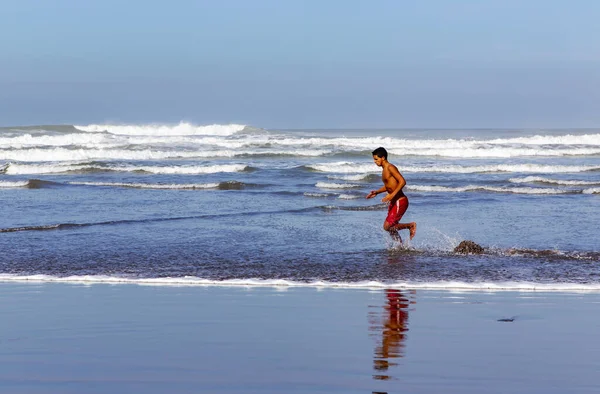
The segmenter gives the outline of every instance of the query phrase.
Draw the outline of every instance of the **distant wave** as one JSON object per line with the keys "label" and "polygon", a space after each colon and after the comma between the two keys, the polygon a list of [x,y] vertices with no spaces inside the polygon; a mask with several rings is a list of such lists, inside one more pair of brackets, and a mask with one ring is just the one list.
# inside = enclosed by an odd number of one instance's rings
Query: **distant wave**
{"label": "distant wave", "polygon": [[73,163],[24,164],[16,163],[8,163],[3,170],[5,174],[13,175],[30,174],[57,174],[69,172],[94,171],[142,172],[158,174],[206,174],[249,171],[250,167],[244,164],[197,165],[167,166],[127,166],[110,163],[102,164],[94,163],[76,162]]}
{"label": "distant wave", "polygon": [[236,181],[227,181],[216,183],[175,184],[145,183],[110,182],[79,182],[73,181],[66,184],[74,185],[112,187],[118,187],[144,189],[182,190],[197,190],[208,189],[231,190],[241,190],[250,187],[262,187],[263,185],[247,183]]}
{"label": "distant wave", "polygon": [[595,292],[600,291],[600,283],[546,283],[524,282],[467,282],[453,281],[419,282],[396,281],[392,282],[368,281],[346,282],[337,282],[320,280],[314,281],[299,281],[283,279],[232,279],[218,280],[187,276],[182,277],[136,278],[119,276],[97,275],[77,275],[69,276],[35,275],[0,274],[0,281],[9,282],[22,282],[43,283],[47,282],[99,284],[103,283],[145,285],[152,286],[218,286],[267,287],[290,288],[296,287],[313,288],[373,289],[415,289],[449,291],[521,291],[525,292],[534,291],[576,292],[587,291]]}
{"label": "distant wave", "polygon": [[534,176],[527,176],[529,177],[517,178],[510,178],[509,181],[513,183],[538,183],[571,186],[599,185],[600,185],[600,181],[591,181],[573,180],[569,180],[551,179],[542,177]]}
{"label": "distant wave", "polygon": [[355,199],[362,198],[365,196],[362,196],[354,194],[343,194],[343,193],[338,196],[339,199],[350,200]]}
{"label": "distant wave", "polygon": [[559,136],[538,135],[527,137],[523,137],[503,139],[494,139],[485,141],[486,143],[495,144],[513,144],[536,145],[588,145],[595,146],[600,145],[600,134],[593,134],[575,135],[568,134]]}
{"label": "distant wave", "polygon": [[157,184],[135,183],[106,182],[68,182],[68,184],[74,185],[97,186],[120,187],[130,188],[151,189],[187,190],[204,189],[211,189],[219,188],[219,183],[191,184]]}
{"label": "distant wave", "polygon": [[4,181],[0,180],[0,188],[16,188],[27,187],[29,183],[29,181],[28,180],[22,181]]}
{"label": "distant wave", "polygon": [[129,135],[153,135],[162,136],[185,135],[217,135],[222,136],[233,135],[245,129],[245,125],[234,124],[222,125],[217,124],[201,126],[185,122],[181,122],[174,125],[146,124],[137,125],[115,124],[104,124],[74,125],[76,129],[87,132],[107,132],[112,134]]}
{"label": "distant wave", "polygon": [[600,154],[600,134],[549,136],[540,135],[530,137],[498,139],[410,139],[387,137],[309,137],[300,134],[271,132],[238,124],[214,125],[196,125],[191,123],[182,122],[172,125],[148,124],[130,125],[108,124],[97,124],[70,126],[39,126],[40,130],[35,128],[11,129],[0,129],[0,159],[26,161],[115,159],[134,160],[203,157],[311,157],[344,155],[349,156],[369,156],[371,147],[384,145],[393,156],[421,156],[463,158],[489,158],[587,156]]}
{"label": "distant wave", "polygon": [[348,189],[360,187],[361,186],[356,184],[338,183],[318,182],[317,182],[315,186],[319,188],[330,189]]}
{"label": "distant wave", "polygon": [[122,143],[115,143],[105,136],[100,134],[80,134],[72,133],[63,135],[48,135],[34,136],[30,134],[26,134],[14,137],[0,137],[0,149],[5,149],[9,148],[16,149],[21,149],[33,147],[47,147],[74,146],[87,147],[91,148],[95,146],[102,145],[105,147],[112,145],[122,145]]}
{"label": "distant wave", "polygon": [[352,175],[328,175],[327,178],[336,180],[355,181],[371,182],[380,180],[381,179],[381,175],[377,174],[356,174]]}
{"label": "distant wave", "polygon": [[[490,165],[471,166],[455,165],[433,165],[429,167],[421,166],[399,166],[400,172],[423,173],[493,173],[497,172],[536,173],[572,173],[590,171],[600,171],[600,166],[586,165],[550,165],[528,164],[494,164]],[[378,167],[370,163],[340,162],[335,162],[331,163],[319,163],[306,165],[306,168],[322,172],[351,174],[360,173],[376,173],[382,171]]]}
{"label": "distant wave", "polygon": [[581,192],[584,194],[600,194],[600,187],[596,188],[591,188],[585,189]]}
{"label": "distant wave", "polygon": [[59,161],[112,160],[152,160],[175,159],[199,159],[222,158],[255,158],[302,157],[314,157],[325,156],[329,153],[322,149],[286,150],[266,151],[249,149],[245,150],[223,149],[199,150],[195,148],[176,149],[172,147],[167,147],[160,149],[147,147],[143,149],[109,148],[79,148],[74,149],[64,148],[30,148],[18,150],[0,150],[0,160],[28,162]]}
{"label": "distant wave", "polygon": [[[502,193],[525,194],[561,194],[576,193],[576,191],[552,188],[511,187],[496,187],[481,185],[471,185],[456,187],[414,185],[406,185],[407,190],[423,192],[459,192],[484,191]],[[578,193],[582,193],[581,189]]]}
{"label": "distant wave", "polygon": [[338,195],[334,193],[320,193],[310,192],[306,192],[302,194],[307,197],[319,198],[323,198],[334,197]]}
{"label": "distant wave", "polygon": [[496,147],[492,148],[459,148],[453,149],[445,148],[431,149],[409,150],[403,149],[395,152],[392,148],[389,152],[398,156],[432,156],[462,158],[507,158],[518,157],[541,156],[548,156],[552,157],[561,156],[581,156],[596,155],[600,154],[600,148],[571,148],[567,149],[559,148],[552,149],[542,148],[527,148]]}
{"label": "distant wave", "polygon": [[52,186],[53,185],[59,185],[59,183],[54,182],[50,181],[46,181],[37,179],[29,179],[31,180],[9,181],[0,181],[0,188],[26,188],[35,189]]}
{"label": "distant wave", "polygon": [[302,194],[307,197],[318,198],[330,198],[335,197],[339,199],[346,200],[351,200],[361,198],[365,197],[364,196],[355,194],[337,193],[320,193],[310,192],[306,192]]}

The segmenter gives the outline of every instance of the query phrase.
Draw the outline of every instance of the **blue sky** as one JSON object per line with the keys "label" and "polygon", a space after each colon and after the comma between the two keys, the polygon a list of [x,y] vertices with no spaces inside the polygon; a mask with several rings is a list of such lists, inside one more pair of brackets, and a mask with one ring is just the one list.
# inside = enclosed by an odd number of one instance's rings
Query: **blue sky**
{"label": "blue sky", "polygon": [[200,124],[233,122],[268,128],[435,128],[520,127],[529,128],[600,127],[600,5],[598,1],[510,0],[319,0],[120,1],[112,0],[3,0],[0,21],[0,125],[76,123],[171,123],[183,120]]}

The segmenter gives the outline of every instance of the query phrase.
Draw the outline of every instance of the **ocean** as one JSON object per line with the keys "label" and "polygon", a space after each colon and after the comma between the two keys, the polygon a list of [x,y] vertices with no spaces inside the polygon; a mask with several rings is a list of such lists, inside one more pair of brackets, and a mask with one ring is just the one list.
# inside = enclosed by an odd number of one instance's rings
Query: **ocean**
{"label": "ocean", "polygon": [[[240,125],[198,125],[183,123],[171,125],[55,125],[0,128],[0,281],[126,282],[165,285],[203,285],[438,288],[530,290],[600,290],[600,130],[424,130],[278,130]],[[401,232],[404,244],[395,243],[382,228],[387,208],[380,198],[364,199],[368,192],[381,186],[380,169],[373,163],[371,152],[381,145],[389,151],[389,159],[405,177],[410,206],[402,222],[417,221],[417,237],[408,241],[408,231]],[[460,255],[452,251],[462,240],[471,240],[486,248],[482,255]]]}

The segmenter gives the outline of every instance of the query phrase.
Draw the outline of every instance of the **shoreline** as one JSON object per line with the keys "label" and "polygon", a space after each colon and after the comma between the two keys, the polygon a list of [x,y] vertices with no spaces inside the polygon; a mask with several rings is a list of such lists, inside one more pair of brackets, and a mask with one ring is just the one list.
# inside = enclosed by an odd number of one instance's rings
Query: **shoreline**
{"label": "shoreline", "polygon": [[62,277],[40,274],[30,275],[0,274],[0,285],[7,283],[53,283],[94,285],[98,284],[178,287],[230,287],[253,288],[305,288],[328,289],[362,289],[366,290],[397,289],[411,290],[493,292],[551,292],[600,293],[600,283],[589,284],[562,282],[556,283],[516,282],[468,282],[448,281],[426,282],[387,282],[371,281],[349,282],[336,282],[319,280],[311,281],[301,281],[282,279],[264,279],[254,278],[218,280],[195,277],[130,278],[126,277],[97,275],[75,275]]}

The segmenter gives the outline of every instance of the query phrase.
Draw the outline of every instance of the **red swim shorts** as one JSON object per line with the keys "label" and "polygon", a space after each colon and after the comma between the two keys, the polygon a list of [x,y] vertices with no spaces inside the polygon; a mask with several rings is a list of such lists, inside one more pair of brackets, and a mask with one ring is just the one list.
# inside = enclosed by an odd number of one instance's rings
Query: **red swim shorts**
{"label": "red swim shorts", "polygon": [[403,197],[399,199],[394,203],[389,205],[388,210],[388,214],[386,218],[387,223],[392,226],[398,224],[402,217],[406,211],[409,205],[408,199],[407,197]]}

